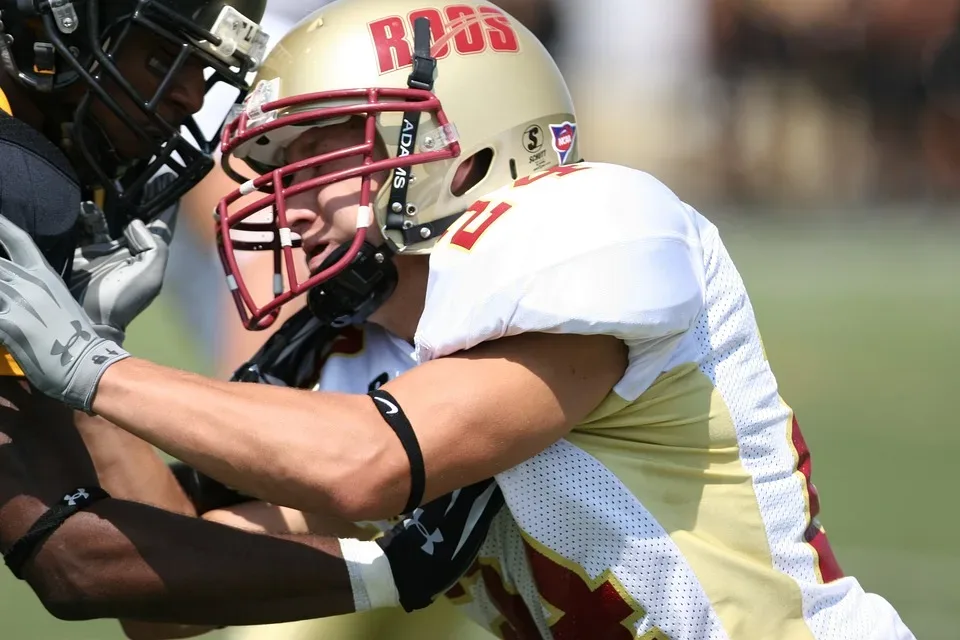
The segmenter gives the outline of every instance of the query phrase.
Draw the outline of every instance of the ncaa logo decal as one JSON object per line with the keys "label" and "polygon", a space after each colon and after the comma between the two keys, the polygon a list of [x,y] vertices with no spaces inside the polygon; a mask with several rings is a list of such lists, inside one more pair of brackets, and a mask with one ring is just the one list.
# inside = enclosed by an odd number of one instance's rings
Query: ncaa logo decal
{"label": "ncaa logo decal", "polygon": [[576,123],[564,122],[558,125],[551,124],[550,129],[552,136],[552,144],[554,150],[557,154],[561,165],[565,163],[574,145],[576,137],[577,127]]}

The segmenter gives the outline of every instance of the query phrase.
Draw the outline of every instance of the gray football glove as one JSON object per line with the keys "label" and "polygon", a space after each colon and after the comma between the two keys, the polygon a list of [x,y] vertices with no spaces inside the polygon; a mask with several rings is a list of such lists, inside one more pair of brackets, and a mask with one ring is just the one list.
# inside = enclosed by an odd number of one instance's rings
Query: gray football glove
{"label": "gray football glove", "polygon": [[114,342],[98,336],[92,323],[59,276],[48,263],[30,236],[0,214],[0,245],[8,258],[0,258],[0,341],[13,355],[29,381],[40,391],[74,408],[90,412],[90,406],[100,377],[109,366],[130,355]]}
{"label": "gray football glove", "polygon": [[122,345],[130,322],[149,306],[161,291],[178,209],[175,204],[147,224],[135,218],[126,228],[121,239],[85,245],[76,250],[69,290],[79,302],[90,319],[98,335]]}

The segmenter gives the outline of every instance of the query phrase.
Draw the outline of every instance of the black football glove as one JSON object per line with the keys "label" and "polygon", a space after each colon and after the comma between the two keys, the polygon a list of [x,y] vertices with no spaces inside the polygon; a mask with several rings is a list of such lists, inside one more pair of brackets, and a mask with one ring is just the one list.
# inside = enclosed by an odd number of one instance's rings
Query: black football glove
{"label": "black football glove", "polygon": [[488,479],[450,493],[414,510],[411,515],[377,541],[389,561],[401,605],[409,612],[426,607],[439,595],[451,588],[471,567],[488,532],[493,519],[504,505],[503,494],[494,479]]}

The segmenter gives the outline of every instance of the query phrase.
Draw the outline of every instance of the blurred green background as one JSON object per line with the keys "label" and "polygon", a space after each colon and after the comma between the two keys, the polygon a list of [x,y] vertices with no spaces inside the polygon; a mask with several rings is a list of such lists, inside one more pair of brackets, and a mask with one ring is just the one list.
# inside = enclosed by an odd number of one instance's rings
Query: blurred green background
{"label": "blurred green background", "polygon": [[[960,549],[955,542],[958,524],[955,476],[960,445],[960,428],[954,423],[957,359],[960,354],[960,222],[916,220],[899,216],[861,218],[846,211],[844,216],[766,218],[742,216],[717,221],[746,280],[756,308],[767,349],[786,401],[795,409],[813,453],[813,476],[822,499],[822,520],[845,571],[858,577],[866,588],[892,601],[920,640],[955,640],[960,632]],[[63,623],[50,618],[24,587],[0,571],[0,640],[109,640],[121,637],[115,622]],[[190,337],[181,330],[168,302],[162,300],[131,331],[129,345],[134,352],[160,362],[202,371],[208,366],[198,360]]]}

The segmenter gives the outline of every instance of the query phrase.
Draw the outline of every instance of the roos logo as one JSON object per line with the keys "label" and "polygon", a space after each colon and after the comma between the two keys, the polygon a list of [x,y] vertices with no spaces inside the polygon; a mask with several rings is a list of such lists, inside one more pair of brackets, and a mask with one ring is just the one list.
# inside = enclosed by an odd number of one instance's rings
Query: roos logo
{"label": "roos logo", "polygon": [[560,164],[564,164],[573,148],[575,142],[577,127],[576,123],[567,122],[557,125],[550,124],[550,129],[552,136],[552,145],[558,156]]}
{"label": "roos logo", "polygon": [[368,28],[377,53],[379,74],[383,75],[412,65],[412,52],[413,26],[417,18],[423,17],[429,19],[432,41],[431,54],[438,59],[444,59],[452,53],[463,56],[492,52],[497,53],[516,53],[520,51],[519,37],[509,19],[499,9],[489,6],[449,5],[442,8],[426,8],[412,11],[404,18],[397,16],[386,17],[369,23]]}

